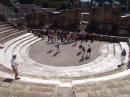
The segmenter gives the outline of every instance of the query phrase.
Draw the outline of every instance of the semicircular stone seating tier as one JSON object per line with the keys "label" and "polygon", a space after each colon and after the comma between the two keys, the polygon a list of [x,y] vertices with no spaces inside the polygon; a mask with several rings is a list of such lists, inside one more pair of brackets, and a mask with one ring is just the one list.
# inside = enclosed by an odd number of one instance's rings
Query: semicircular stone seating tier
{"label": "semicircular stone seating tier", "polygon": [[111,71],[117,69],[119,64],[121,64],[121,55],[120,55],[123,48],[125,48],[127,52],[127,56],[126,57],[125,62],[128,63],[128,57],[129,49],[128,44],[124,42],[118,43],[112,43],[106,44],[101,46],[99,52],[100,50],[100,56],[98,57],[93,61],[87,64],[82,65],[78,66],[60,67],[49,66],[44,64],[41,64],[35,61],[30,58],[28,52],[32,45],[42,40],[42,38],[38,38],[31,33],[28,33],[11,40],[4,44],[7,46],[3,49],[0,49],[0,56],[0,60],[1,64],[11,69],[10,60],[13,54],[17,54],[17,60],[20,64],[19,68],[20,73],[24,73],[32,75],[40,76],[53,77],[82,77],[88,75],[92,75],[106,72]]}

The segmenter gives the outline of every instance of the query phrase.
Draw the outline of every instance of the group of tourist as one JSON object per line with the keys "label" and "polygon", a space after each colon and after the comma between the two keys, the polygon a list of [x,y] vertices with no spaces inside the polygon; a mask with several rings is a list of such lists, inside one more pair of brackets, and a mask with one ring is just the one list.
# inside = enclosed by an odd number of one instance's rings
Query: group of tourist
{"label": "group of tourist", "polygon": [[91,35],[90,33],[83,30],[79,32],[77,32],[65,31],[61,29],[55,30],[50,30],[46,29],[48,30],[44,29],[40,31],[39,29],[39,31],[35,30],[30,30],[30,32],[35,34],[36,36],[41,37],[48,36],[48,43],[52,38],[56,40],[57,39],[61,40],[61,42],[71,41],[71,40],[75,41],[75,43],[79,40],[84,41],[82,40],[86,40],[86,41],[90,39],[93,43],[94,36],[95,38],[96,33],[94,31]]}
{"label": "group of tourist", "polygon": [[[77,41],[81,41],[81,45],[80,46],[82,47],[78,47],[82,50],[82,58],[84,59],[86,52],[85,46],[83,46],[82,42],[85,41],[91,40],[92,43],[96,34],[94,31],[92,34],[90,34],[87,32],[83,30],[79,32],[75,32],[60,30],[62,29],[54,30],[48,30],[44,29],[40,31],[30,30],[30,32],[35,34],[36,36],[44,38],[46,35],[48,39],[48,43],[50,44],[50,51],[54,51],[55,46],[57,50],[57,53],[60,53],[60,45],[62,44],[66,44],[72,42],[72,41],[75,42],[75,46],[77,45]],[[90,45],[88,45],[87,56],[88,57],[90,57],[91,49]]]}

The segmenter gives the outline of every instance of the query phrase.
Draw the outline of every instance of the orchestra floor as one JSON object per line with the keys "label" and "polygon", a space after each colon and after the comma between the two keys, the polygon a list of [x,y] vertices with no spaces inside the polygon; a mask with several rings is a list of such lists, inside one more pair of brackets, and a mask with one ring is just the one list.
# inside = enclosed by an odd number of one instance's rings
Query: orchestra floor
{"label": "orchestra floor", "polygon": [[[76,47],[74,42],[66,44],[61,44],[60,47],[60,53],[57,53],[57,49],[58,48],[54,47],[54,51],[50,52],[51,45],[49,44],[48,43],[46,37],[45,39],[35,44],[30,48],[29,53],[30,57],[37,62],[41,63],[41,64],[60,67],[72,66],[76,66],[89,63],[90,62],[96,59],[100,54],[100,47],[104,44],[109,44],[106,42],[94,41],[92,44],[91,41],[83,42],[83,46],[85,47],[86,51],[85,57],[83,61],[82,58],[82,53],[80,49],[79,50],[80,41],[76,44]],[[87,48],[89,44],[90,45],[92,49],[91,55],[90,58],[87,58],[86,56],[87,52]]]}

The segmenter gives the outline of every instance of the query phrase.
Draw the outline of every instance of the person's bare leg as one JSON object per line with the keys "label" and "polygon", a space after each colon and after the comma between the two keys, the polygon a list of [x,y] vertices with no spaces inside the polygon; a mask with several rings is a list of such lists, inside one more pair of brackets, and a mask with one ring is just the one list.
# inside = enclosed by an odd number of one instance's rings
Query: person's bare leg
{"label": "person's bare leg", "polygon": [[15,80],[17,80],[18,76],[17,72],[15,70]]}
{"label": "person's bare leg", "polygon": [[90,58],[90,54],[89,52],[89,56]]}
{"label": "person's bare leg", "polygon": [[21,79],[17,76],[19,75],[17,71],[16,70],[15,76],[15,80]]}

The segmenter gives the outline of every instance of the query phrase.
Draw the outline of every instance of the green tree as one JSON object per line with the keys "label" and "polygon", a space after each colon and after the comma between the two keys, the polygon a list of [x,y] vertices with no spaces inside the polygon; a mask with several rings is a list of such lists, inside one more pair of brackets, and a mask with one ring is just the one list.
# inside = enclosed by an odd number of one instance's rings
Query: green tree
{"label": "green tree", "polygon": [[128,7],[130,11],[130,0],[128,0]]}
{"label": "green tree", "polygon": [[17,0],[19,3],[24,4],[30,4],[34,2],[34,0]]}

